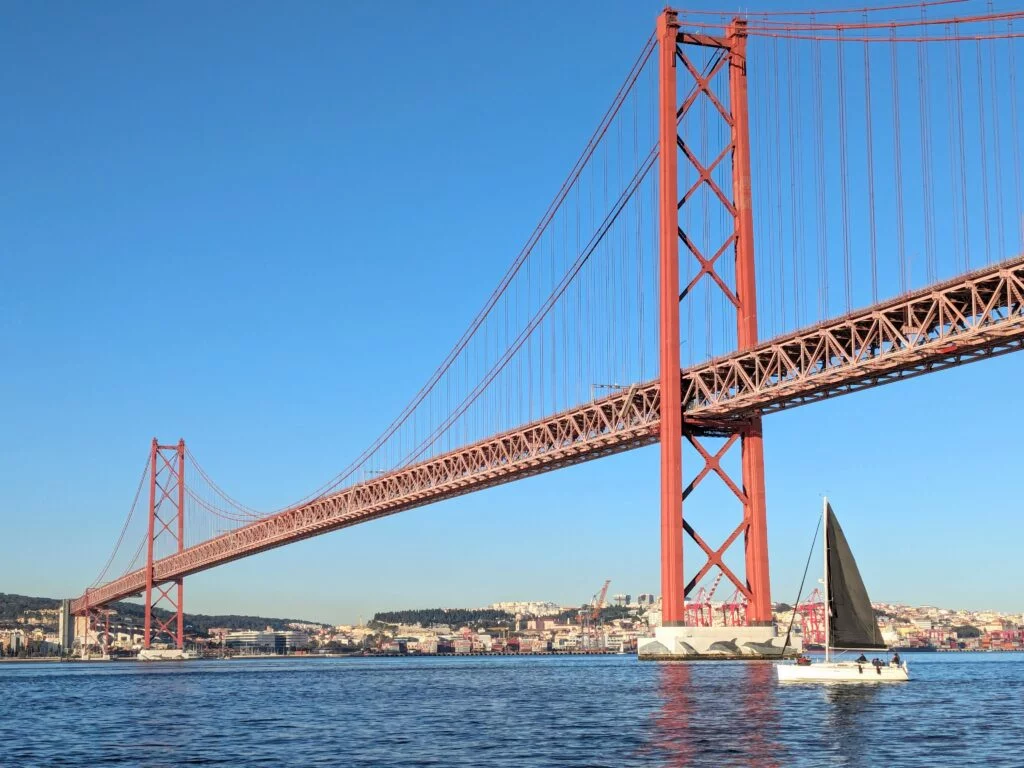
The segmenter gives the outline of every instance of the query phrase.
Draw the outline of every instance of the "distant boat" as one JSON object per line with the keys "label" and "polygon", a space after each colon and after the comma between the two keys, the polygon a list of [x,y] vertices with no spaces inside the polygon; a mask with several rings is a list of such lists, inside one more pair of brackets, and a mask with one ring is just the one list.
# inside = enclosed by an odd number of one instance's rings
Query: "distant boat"
{"label": "distant boat", "polygon": [[887,651],[868,596],[851,550],[827,498],[823,502],[824,591],[826,603],[825,616],[825,661],[814,663],[803,657],[792,663],[781,663],[776,666],[778,680],[785,682],[884,682],[909,680],[907,664],[883,663],[879,665],[868,662],[830,660],[830,651]]}

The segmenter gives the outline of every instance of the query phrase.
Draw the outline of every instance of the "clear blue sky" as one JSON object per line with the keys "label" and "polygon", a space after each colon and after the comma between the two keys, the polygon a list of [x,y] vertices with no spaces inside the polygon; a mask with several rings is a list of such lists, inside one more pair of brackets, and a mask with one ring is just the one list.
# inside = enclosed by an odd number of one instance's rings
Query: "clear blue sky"
{"label": "clear blue sky", "polygon": [[[174,441],[181,435],[223,486],[254,507],[274,507],[317,487],[363,449],[419,387],[470,320],[529,234],[652,28],[660,3],[387,4],[48,4],[8,3],[0,39],[0,147],[0,591],[53,596],[78,595],[104,562],[124,516],[151,436]],[[823,492],[833,496],[874,599],[1024,610],[1019,556],[1023,359],[1019,354],[772,416],[765,427],[773,597],[793,599]],[[659,592],[656,447],[542,476],[268,552],[186,580],[189,611],[284,614],[328,621],[355,620],[376,610],[530,598],[582,603],[609,577],[613,592]]]}

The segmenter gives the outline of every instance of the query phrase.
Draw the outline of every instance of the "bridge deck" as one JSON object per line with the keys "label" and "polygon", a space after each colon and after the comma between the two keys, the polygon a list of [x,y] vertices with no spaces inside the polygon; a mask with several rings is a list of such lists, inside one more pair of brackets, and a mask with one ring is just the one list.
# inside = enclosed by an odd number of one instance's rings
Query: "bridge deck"
{"label": "bridge deck", "polygon": [[[758,412],[768,413],[1012,351],[1024,347],[1024,256],[927,289],[922,290],[682,371],[684,429],[699,433],[730,432],[734,423]],[[657,382],[647,382],[415,465],[395,471],[257,521],[155,562],[154,581],[165,582],[292,542],[542,472],[655,443],[659,432],[660,402]],[[74,613],[142,592],[145,586],[145,569],[139,569],[101,586],[73,601]]]}

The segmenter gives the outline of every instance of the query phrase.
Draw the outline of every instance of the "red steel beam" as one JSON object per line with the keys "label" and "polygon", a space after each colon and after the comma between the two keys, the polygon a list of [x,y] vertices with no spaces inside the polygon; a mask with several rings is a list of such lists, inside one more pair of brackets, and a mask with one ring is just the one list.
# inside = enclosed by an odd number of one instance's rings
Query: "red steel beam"
{"label": "red steel beam", "polygon": [[151,444],[150,467],[150,484],[148,518],[148,531],[146,540],[147,552],[147,562],[144,578],[145,582],[144,595],[144,647],[149,650],[152,627],[152,594],[154,585],[153,574],[155,526],[156,490],[158,443],[155,437]]}
{"label": "red steel beam", "polygon": [[[747,51],[746,20],[737,19],[728,27],[729,58],[730,107],[732,111],[733,169],[733,193],[736,212],[736,246],[735,250],[737,310],[737,339],[740,352],[756,347],[758,334],[750,146],[747,82]],[[746,530],[745,553],[745,572],[749,589],[747,617],[753,625],[768,625],[772,620],[769,574],[765,483],[761,415],[753,414],[741,431],[741,466],[745,496],[743,503]]]}
{"label": "red steel beam", "polygon": [[[1024,256],[927,289],[909,294],[681,371],[683,431],[689,434],[735,434],[736,421],[880,385],[1024,348]],[[557,468],[656,443],[660,434],[661,410],[659,381],[651,381],[431,459],[384,475],[245,526],[154,562],[153,582],[163,583],[288,543]],[[147,570],[142,568],[92,590],[72,603],[76,613],[145,591]]]}
{"label": "red steel beam", "polygon": [[[659,49],[659,385],[666,398],[673,402],[680,398],[681,382],[677,374],[680,369],[679,261],[677,157],[677,92],[676,61],[678,24],[675,12],[666,9],[658,18],[656,33]],[[662,621],[667,626],[684,624],[682,482],[682,414],[673,409],[660,422],[660,481]]]}

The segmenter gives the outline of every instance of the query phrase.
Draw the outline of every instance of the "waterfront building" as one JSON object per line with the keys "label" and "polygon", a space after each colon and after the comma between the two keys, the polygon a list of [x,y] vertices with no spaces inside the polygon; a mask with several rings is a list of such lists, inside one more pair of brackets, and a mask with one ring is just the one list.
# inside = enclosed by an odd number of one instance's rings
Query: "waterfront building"
{"label": "waterfront building", "polygon": [[300,650],[307,650],[310,645],[310,639],[308,633],[291,630],[277,631],[267,629],[263,631],[239,631],[228,633],[225,638],[225,647],[245,653],[273,653],[284,654]]}
{"label": "waterfront building", "polygon": [[70,654],[74,643],[74,623],[71,616],[70,609],[71,599],[64,599],[61,603],[58,616],[58,637],[57,642],[61,649],[59,653],[66,654]]}

